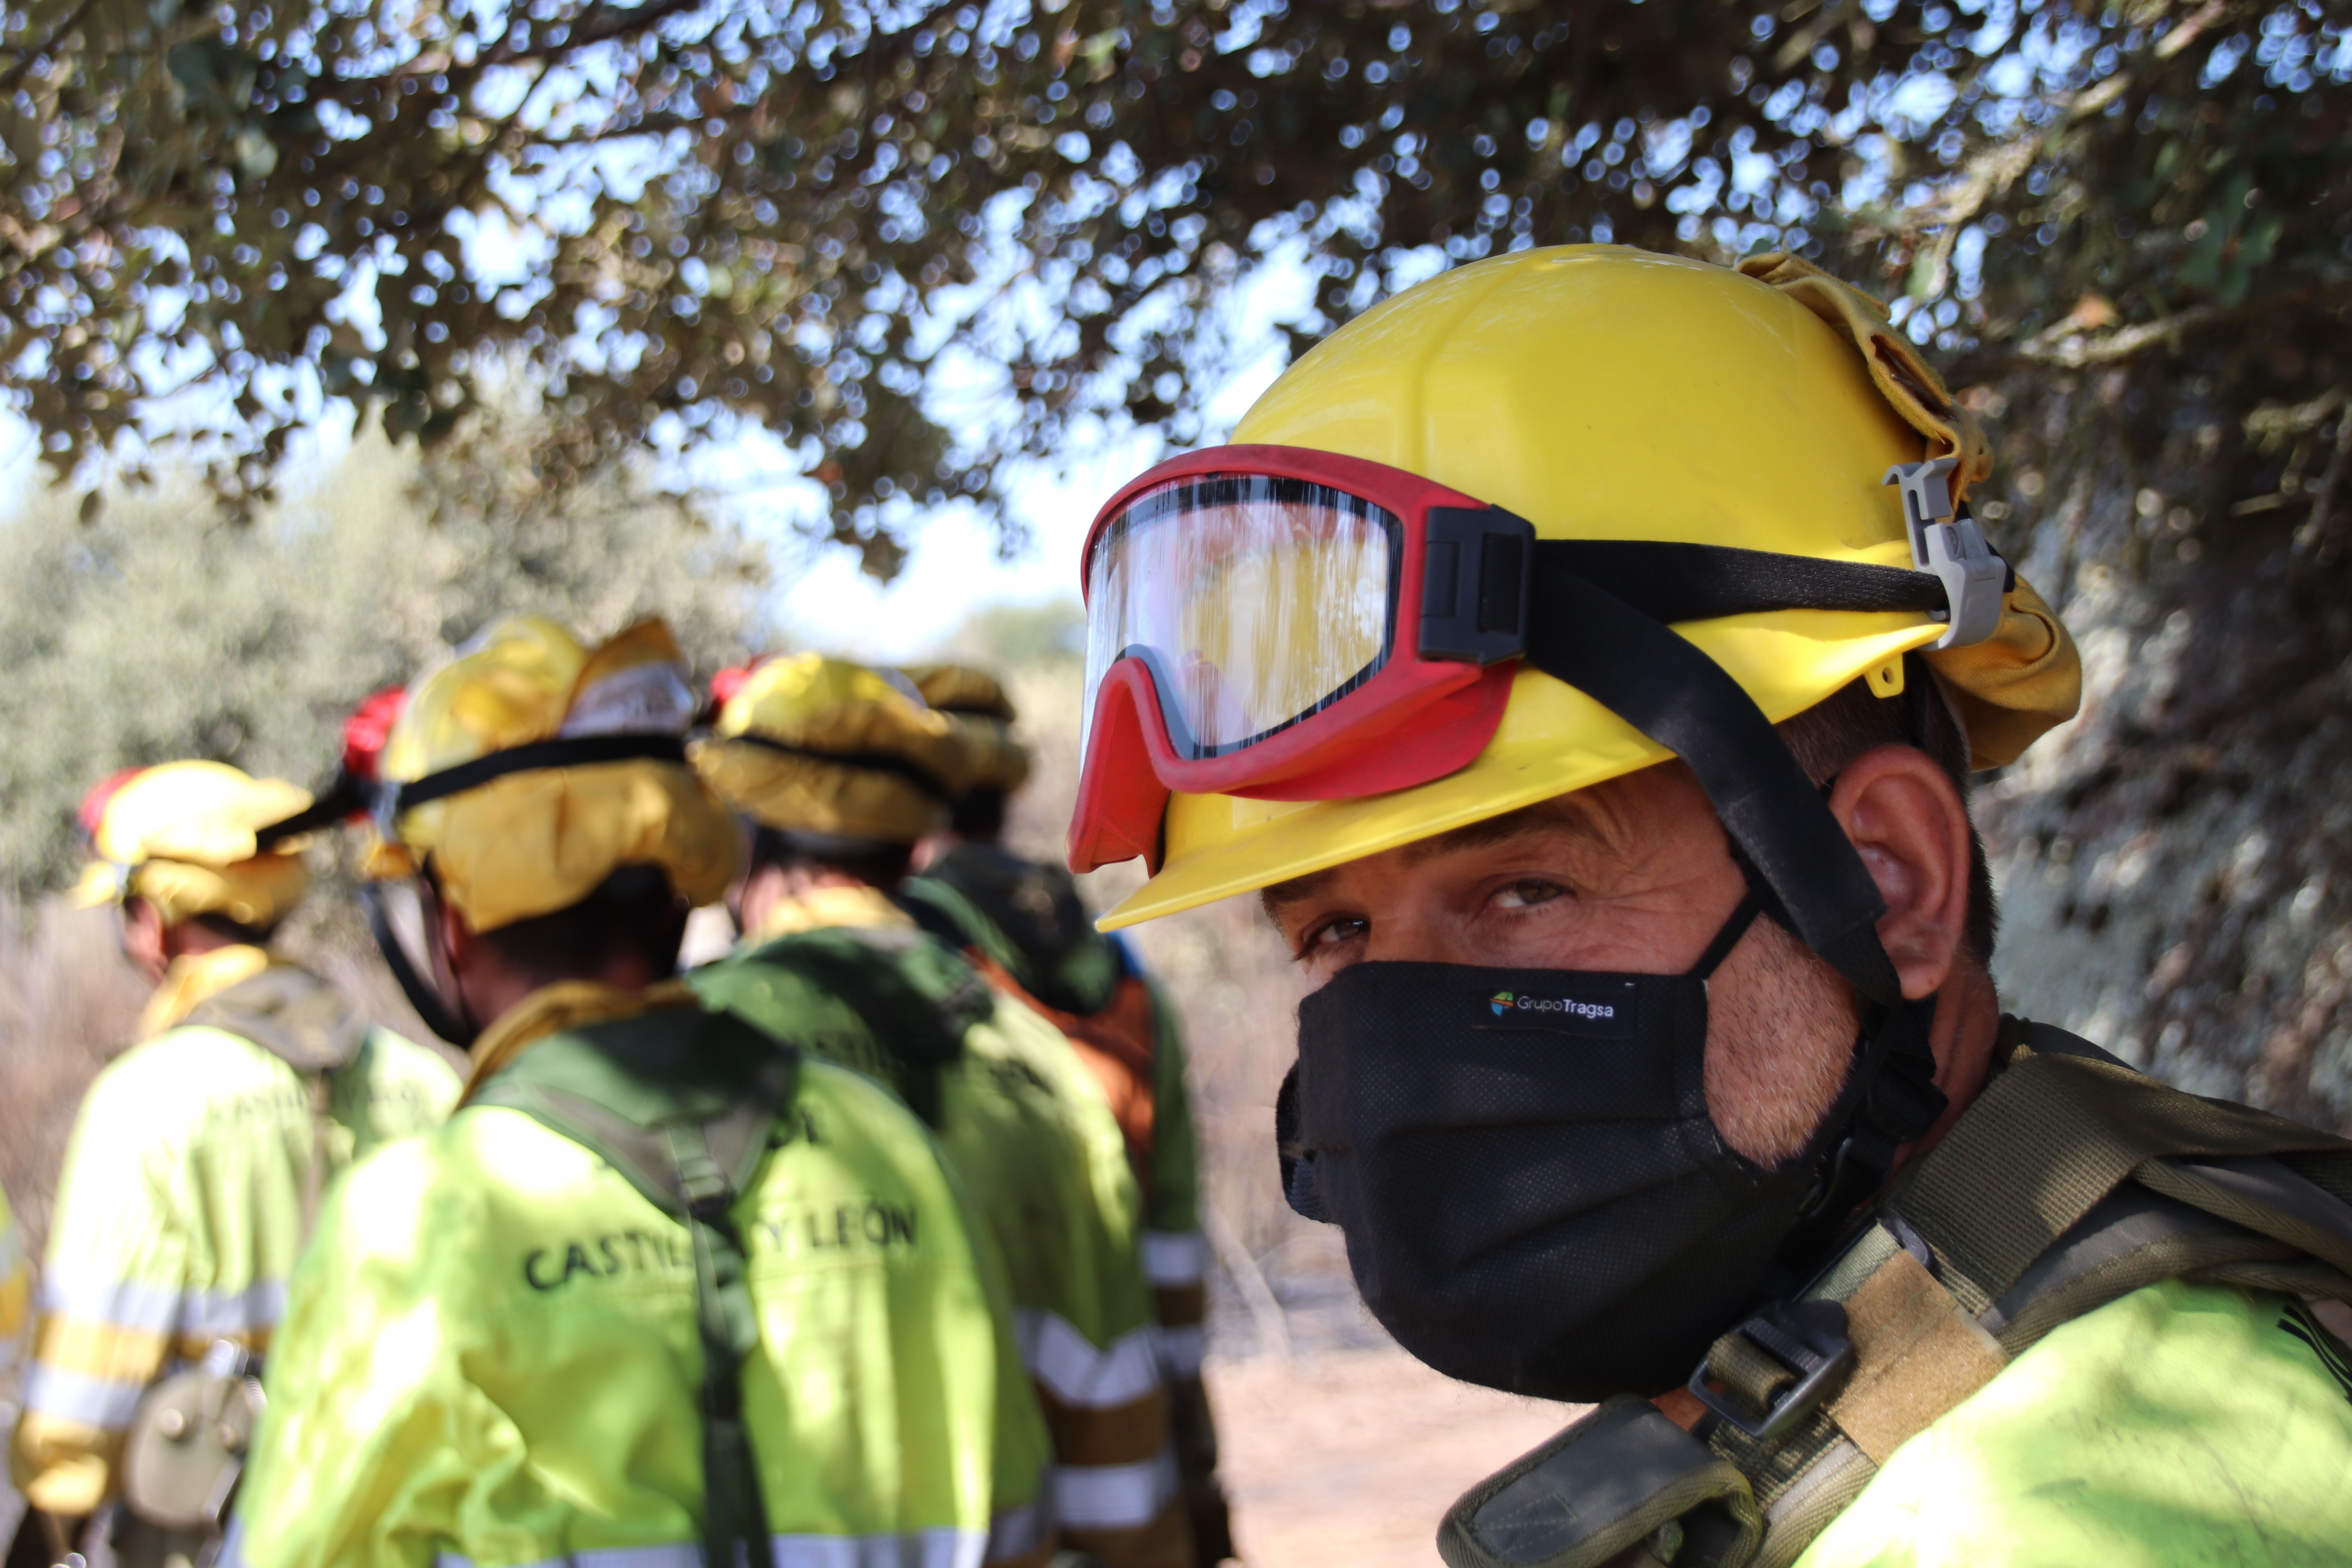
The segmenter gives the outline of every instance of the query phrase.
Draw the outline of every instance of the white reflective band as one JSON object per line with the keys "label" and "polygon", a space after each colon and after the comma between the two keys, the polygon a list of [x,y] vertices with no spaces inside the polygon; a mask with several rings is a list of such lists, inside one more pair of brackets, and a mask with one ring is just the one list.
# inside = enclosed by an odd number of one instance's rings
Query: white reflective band
{"label": "white reflective band", "polygon": [[104,1430],[126,1429],[147,1384],[142,1382],[110,1380],[58,1368],[36,1361],[29,1369],[25,1381],[24,1404],[26,1410]]}
{"label": "white reflective band", "polygon": [[76,1279],[51,1269],[43,1278],[37,1290],[37,1308],[43,1315],[161,1334],[172,1331],[179,1315],[183,1292],[174,1288],[108,1280]]}
{"label": "white reflective band", "polygon": [[1137,1529],[1152,1521],[1177,1493],[1178,1479],[1173,1454],[1164,1449],[1150,1459],[1123,1466],[1061,1467],[1055,1473],[1055,1499],[1062,1525],[1078,1529]]}
{"label": "white reflective band", "polygon": [[989,1539],[981,1532],[938,1529],[897,1534],[852,1537],[811,1535],[778,1535],[772,1538],[775,1568],[980,1568]]}
{"label": "white reflective band", "polygon": [[[987,1539],[979,1532],[944,1529],[861,1536],[777,1533],[771,1540],[774,1568],[981,1568]],[[703,1553],[699,1541],[635,1547],[588,1550],[538,1561],[527,1568],[702,1568]],[[473,1559],[444,1552],[435,1558],[436,1568],[474,1568]],[[221,1568],[245,1568],[228,1553],[239,1535],[234,1523],[219,1561]]]}
{"label": "white reflective band", "polygon": [[[992,1563],[1029,1555],[1045,1546],[1052,1532],[1050,1509],[1041,1500],[998,1511],[993,1517],[982,1561]],[[1045,1480],[1051,1489],[1050,1470]]]}
{"label": "white reflective band", "polygon": [[1156,1335],[1160,1363],[1170,1376],[1188,1378],[1199,1376],[1204,1355],[1204,1331],[1201,1324],[1160,1327]]}
{"label": "white reflective band", "polygon": [[1141,1233],[1141,1254],[1146,1276],[1152,1287],[1175,1288],[1202,1284],[1205,1277],[1206,1247],[1202,1236],[1199,1232],[1171,1233],[1147,1230]]}
{"label": "white reflective band", "polygon": [[1065,1405],[1082,1409],[1109,1409],[1134,1403],[1162,1385],[1150,1325],[1139,1328],[1099,1350],[1058,1314],[1024,1308],[1016,1313],[1016,1327],[1024,1363],[1034,1376]]}
{"label": "white reflective band", "polygon": [[183,1334],[218,1336],[249,1333],[276,1327],[285,1317],[288,1291],[284,1280],[257,1281],[240,1291],[216,1292],[191,1290],[184,1293],[179,1329]]}
{"label": "white reflective band", "polygon": [[38,1293],[39,1310],[46,1315],[147,1332],[224,1336],[274,1328],[284,1317],[287,1292],[284,1281],[262,1280],[236,1290],[209,1291],[121,1281],[79,1279],[51,1273],[42,1281]]}
{"label": "white reflective band", "polygon": [[[674,1542],[637,1547],[596,1549],[570,1553],[562,1557],[541,1560],[529,1568],[701,1568],[702,1552],[699,1542]],[[456,1553],[443,1552],[435,1557],[436,1568],[474,1568],[473,1560]]]}

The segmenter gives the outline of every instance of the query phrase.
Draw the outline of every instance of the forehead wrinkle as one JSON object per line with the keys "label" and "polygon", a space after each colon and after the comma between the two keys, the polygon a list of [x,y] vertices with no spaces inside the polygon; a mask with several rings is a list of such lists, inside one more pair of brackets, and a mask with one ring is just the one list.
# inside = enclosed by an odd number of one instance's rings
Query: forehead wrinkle
{"label": "forehead wrinkle", "polygon": [[1613,849],[1612,838],[1595,822],[1591,812],[1575,795],[1555,797],[1402,847],[1402,863],[1412,867],[1452,854],[1468,851],[1540,833],[1563,832],[1598,849]]}

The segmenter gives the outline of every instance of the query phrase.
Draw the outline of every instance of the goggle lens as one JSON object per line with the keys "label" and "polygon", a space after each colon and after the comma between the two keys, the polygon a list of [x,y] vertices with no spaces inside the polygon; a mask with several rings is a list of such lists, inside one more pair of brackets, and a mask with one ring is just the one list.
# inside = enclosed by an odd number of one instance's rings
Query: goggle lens
{"label": "goggle lens", "polygon": [[1172,743],[1190,761],[1243,750],[1319,711],[1372,678],[1391,658],[1402,550],[1402,524],[1393,514],[1351,493],[1308,481],[1262,476],[1214,475],[1177,480],[1138,496],[1100,532],[1088,564],[1088,626],[1084,721],[1090,725],[1098,685],[1117,660],[1137,657],[1150,668]]}

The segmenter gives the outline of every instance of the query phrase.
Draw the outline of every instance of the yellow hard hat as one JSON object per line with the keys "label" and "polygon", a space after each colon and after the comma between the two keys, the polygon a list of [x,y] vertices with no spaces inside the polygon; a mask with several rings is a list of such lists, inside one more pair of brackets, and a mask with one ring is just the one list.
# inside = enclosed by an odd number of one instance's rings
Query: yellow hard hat
{"label": "yellow hard hat", "polygon": [[771,658],[755,665],[721,707],[710,737],[694,749],[695,764],[721,797],[757,823],[778,830],[893,844],[911,844],[947,823],[947,804],[971,787],[970,760],[964,734],[947,716],[933,710],[905,676],[812,653]]}
{"label": "yellow hard hat", "polygon": [[[1532,250],[1455,269],[1374,309],[1317,346],[1263,395],[1234,432],[1234,452],[1302,449],[1400,471],[1531,522],[1535,541],[1663,541],[1895,569],[1920,565],[1892,469],[1929,460],[1956,500],[1990,470],[1985,437],[1870,299],[1790,257],[1755,258],[1738,270],[1614,246]],[[1249,795],[1176,792],[1166,799],[1156,875],[1101,922],[1116,928],[1328,868],[1597,784],[1674,754],[1618,713],[1522,659],[1507,678],[1507,702],[1482,751],[1446,776],[1375,794],[1270,788]],[[1669,621],[1779,723],[1862,679],[1885,697],[1903,689],[1905,654],[1947,641],[1947,621],[1914,609],[1780,609]],[[2000,594],[2000,562],[1978,546],[1998,596],[1976,641],[1924,653],[1967,725],[1978,767],[2004,764],[2079,704],[2080,658],[2058,618],[2021,578]],[[1265,664],[1346,620],[1345,615],[1276,626],[1226,639]],[[1178,461],[1213,479],[1215,452]],[[1143,482],[1107,507],[1097,537]],[[1143,849],[1148,834],[1113,841]]]}
{"label": "yellow hard hat", "polygon": [[694,707],[688,669],[670,633],[659,620],[641,621],[592,649],[555,622],[531,616],[504,619],[411,684],[406,706],[383,743],[380,774],[395,791],[385,803],[392,837],[370,858],[371,875],[410,876],[428,858],[442,895],[479,932],[576,905],[620,867],[659,865],[679,895],[698,905],[721,898],[737,868],[738,837],[729,815],[686,763],[684,735]]}
{"label": "yellow hard hat", "polygon": [[903,672],[932,709],[945,714],[963,730],[970,758],[969,788],[1012,793],[1024,785],[1034,769],[1030,751],[1012,732],[1018,713],[999,679],[988,671],[966,665],[942,663],[906,667]]}
{"label": "yellow hard hat", "polygon": [[96,856],[68,897],[79,907],[92,907],[135,895],[154,904],[168,925],[209,913],[254,928],[273,926],[308,890],[307,870],[294,845],[265,842],[265,830],[304,811],[313,801],[310,793],[281,779],[253,777],[232,766],[211,761],[179,761],[117,773],[90,792],[82,805],[79,820]]}

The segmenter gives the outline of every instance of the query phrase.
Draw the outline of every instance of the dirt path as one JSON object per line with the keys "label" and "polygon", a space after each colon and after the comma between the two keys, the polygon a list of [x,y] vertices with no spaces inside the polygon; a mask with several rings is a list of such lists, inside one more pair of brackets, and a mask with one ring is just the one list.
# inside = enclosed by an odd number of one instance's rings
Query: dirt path
{"label": "dirt path", "polygon": [[1465,1489],[1563,1427],[1577,1408],[1503,1394],[1447,1380],[1391,1347],[1325,1351],[1288,1363],[1268,1354],[1210,1366],[1208,1373],[1219,1419],[1223,1472],[1233,1497],[1237,1545],[1249,1568],[1439,1568],[1433,1538],[1441,1515]]}

